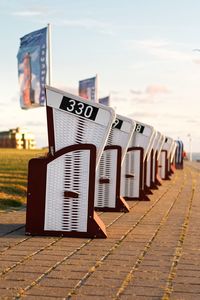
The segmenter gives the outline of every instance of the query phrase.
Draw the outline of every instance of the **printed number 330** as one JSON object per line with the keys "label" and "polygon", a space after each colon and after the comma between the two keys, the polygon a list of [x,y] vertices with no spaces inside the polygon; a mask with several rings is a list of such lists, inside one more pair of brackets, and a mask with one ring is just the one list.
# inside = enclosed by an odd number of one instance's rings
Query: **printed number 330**
{"label": "printed number 330", "polygon": [[66,108],[67,110],[68,111],[76,114],[79,115],[83,116],[87,118],[91,118],[92,116],[93,111],[93,107],[89,105],[85,105],[84,103],[75,101],[76,100],[70,99]]}
{"label": "printed number 330", "polygon": [[[82,102],[76,103],[77,102],[72,99],[70,99],[69,102],[69,107],[68,105],[67,110],[70,112],[75,111],[75,113],[79,115],[83,113],[84,105]],[[76,106],[76,111],[75,108],[75,104]]]}

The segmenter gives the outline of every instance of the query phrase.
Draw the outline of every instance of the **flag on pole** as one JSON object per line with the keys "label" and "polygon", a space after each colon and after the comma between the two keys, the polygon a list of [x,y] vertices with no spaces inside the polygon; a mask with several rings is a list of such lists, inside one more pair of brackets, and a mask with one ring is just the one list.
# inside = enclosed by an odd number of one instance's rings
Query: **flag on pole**
{"label": "flag on pole", "polygon": [[97,76],[90,78],[79,81],[79,96],[83,97],[83,98],[91,100],[95,102],[97,102]]}
{"label": "flag on pole", "polygon": [[47,56],[47,27],[38,30],[30,33],[24,36],[20,40],[20,45],[19,50],[17,55],[18,63],[18,76],[20,88],[20,107],[26,109],[45,105],[45,89],[47,69],[47,64],[46,60]]}
{"label": "flag on pole", "polygon": [[107,106],[110,106],[110,96],[106,96],[108,97],[99,98],[99,103]]}

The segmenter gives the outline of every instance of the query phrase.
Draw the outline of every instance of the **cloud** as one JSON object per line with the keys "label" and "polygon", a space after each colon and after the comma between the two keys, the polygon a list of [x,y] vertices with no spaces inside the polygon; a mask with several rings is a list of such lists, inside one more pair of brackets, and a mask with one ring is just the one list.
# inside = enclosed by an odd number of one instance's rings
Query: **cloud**
{"label": "cloud", "polygon": [[164,40],[158,40],[149,39],[145,40],[136,40],[132,42],[134,42],[139,46],[144,49],[158,49],[169,46],[170,43],[168,41]]}
{"label": "cloud", "polygon": [[188,123],[193,124],[200,124],[200,120],[195,119],[197,120],[193,119],[189,119],[185,121]]}
{"label": "cloud", "polygon": [[121,92],[116,90],[112,90],[111,89],[110,94],[115,95],[119,95],[120,93]]}
{"label": "cloud", "polygon": [[137,105],[141,104],[143,105],[146,104],[151,104],[155,102],[155,99],[154,98],[149,96],[150,95],[146,95],[145,93],[141,93],[143,94],[134,97],[130,99],[131,102],[135,104],[139,104]]}
{"label": "cloud", "polygon": [[151,85],[147,86],[146,91],[145,89],[146,94],[151,95],[149,96],[154,96],[158,94],[164,94],[169,93],[169,91],[167,87],[163,85],[155,84],[156,85]]}
{"label": "cloud", "polygon": [[[133,95],[133,99],[132,97],[131,101],[135,101],[133,102],[139,104],[153,103],[157,101],[156,97],[155,96],[157,95],[166,94],[170,92],[167,86],[159,84],[154,84],[147,86],[144,91],[140,90],[135,90],[131,89],[130,92],[131,95]],[[160,99],[159,100],[160,102]]]}
{"label": "cloud", "polygon": [[192,54],[188,54],[188,53],[183,51],[177,50],[177,44],[174,44],[166,40],[154,39],[148,39],[144,40],[126,40],[126,46],[130,49],[137,50],[141,51],[141,50],[157,58],[157,59],[164,60],[169,61],[167,60],[186,61],[191,61],[192,59]]}
{"label": "cloud", "polygon": [[111,98],[112,102],[117,103],[115,104],[124,103],[126,102],[126,104],[128,100],[129,101],[127,98],[120,96],[116,96],[118,97],[113,97]]}
{"label": "cloud", "polygon": [[66,20],[62,20],[58,22],[58,25],[62,26],[79,28],[83,28],[89,30],[95,30],[101,33],[107,34],[109,35],[113,35],[116,28],[113,24],[110,23],[105,21],[101,21],[90,18],[85,18],[87,19],[81,19],[75,20],[77,19],[69,20],[71,19]]}
{"label": "cloud", "polygon": [[173,128],[175,131],[176,127],[176,125],[174,128],[174,124],[177,124],[177,120],[178,122],[178,123],[184,125],[185,126],[187,122],[188,123],[192,125],[198,125],[199,123],[197,116],[193,118],[195,119],[188,118],[188,115],[184,115],[177,113],[170,113],[162,112],[159,110],[153,110],[153,111],[141,109],[137,108],[140,109],[128,115],[128,116],[139,120],[140,119],[145,119],[152,124],[153,123],[155,123],[155,119],[159,125],[159,126],[163,126],[167,128],[169,127],[169,124],[173,124]]}
{"label": "cloud", "polygon": [[6,107],[8,106],[8,104],[4,102],[0,102],[0,107],[3,107],[1,108]]}
{"label": "cloud", "polygon": [[12,15],[22,17],[27,17],[36,16],[40,16],[44,14],[44,12],[42,11],[26,10],[28,11],[20,11],[12,12]]}
{"label": "cloud", "polygon": [[162,60],[170,60],[183,61],[187,61],[191,60],[192,56],[180,51],[169,49],[159,48],[161,49],[150,49],[148,50],[150,54],[151,54]]}
{"label": "cloud", "polygon": [[128,115],[128,116],[133,118],[134,119],[138,119],[138,121],[141,117],[141,119],[148,118],[156,118],[158,117],[158,113],[154,112],[148,112],[142,111],[144,112],[134,112]]}
{"label": "cloud", "polygon": [[[163,111],[159,113],[160,120],[161,119],[163,119],[168,120],[168,119],[172,120],[172,119],[176,121],[178,120],[182,121],[186,121],[188,120],[188,116],[186,115],[181,114],[183,113],[174,113],[173,111],[171,112],[163,112]],[[164,117],[166,118],[163,118]]]}
{"label": "cloud", "polygon": [[[43,16],[44,17],[48,17],[49,19],[49,15],[55,15],[58,11],[58,9],[54,9],[54,10],[48,6],[40,4],[41,5],[31,5],[33,4],[27,5],[30,3],[28,3],[25,8],[21,6],[18,11],[12,11],[11,14],[13,16],[25,18],[30,17],[39,17]],[[39,22],[43,20],[39,19],[38,19]]]}
{"label": "cloud", "polygon": [[10,101],[15,103],[19,103],[20,100],[19,95],[19,94],[15,95],[10,98]]}
{"label": "cloud", "polygon": [[131,94],[136,95],[141,95],[143,92],[139,90],[135,90],[131,89],[130,92]]}
{"label": "cloud", "polygon": [[194,58],[193,63],[198,64],[200,64],[200,59],[195,59]]}
{"label": "cloud", "polygon": [[200,49],[193,49],[193,60],[192,60],[194,64],[200,64]]}
{"label": "cloud", "polygon": [[58,84],[57,87],[59,89],[62,91],[66,91],[65,92],[75,95],[78,95],[78,87],[72,87],[61,85]]}

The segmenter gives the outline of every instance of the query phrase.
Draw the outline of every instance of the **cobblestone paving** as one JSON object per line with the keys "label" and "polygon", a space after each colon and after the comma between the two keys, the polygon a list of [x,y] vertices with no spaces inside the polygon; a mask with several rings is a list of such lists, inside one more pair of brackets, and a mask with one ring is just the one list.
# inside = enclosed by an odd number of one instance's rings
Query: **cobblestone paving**
{"label": "cobblestone paving", "polygon": [[171,180],[163,182],[163,185],[150,196],[150,201],[129,201],[131,209],[129,213],[101,213],[101,217],[107,227],[108,239],[93,239],[53,237],[32,237],[24,235],[25,211],[7,212],[0,212],[0,299],[26,299],[31,300],[72,299],[76,300],[105,299],[168,300],[166,299],[193,300],[200,299],[200,240],[199,236],[200,220],[200,169],[187,164],[183,170],[177,170]]}

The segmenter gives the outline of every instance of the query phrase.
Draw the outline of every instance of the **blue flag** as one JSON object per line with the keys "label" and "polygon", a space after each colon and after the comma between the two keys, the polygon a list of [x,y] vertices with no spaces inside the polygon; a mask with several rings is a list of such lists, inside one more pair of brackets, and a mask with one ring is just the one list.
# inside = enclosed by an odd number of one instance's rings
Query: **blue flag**
{"label": "blue flag", "polygon": [[97,77],[94,77],[90,78],[79,81],[79,96],[83,97],[83,98],[91,100],[95,102],[97,102]]}
{"label": "blue flag", "polygon": [[47,28],[45,28],[32,32],[24,36],[20,40],[20,45],[19,50],[17,55],[18,63],[18,74],[20,89],[20,102],[21,108],[26,109],[39,106],[45,106],[45,90],[47,67],[46,59],[47,53]]}

